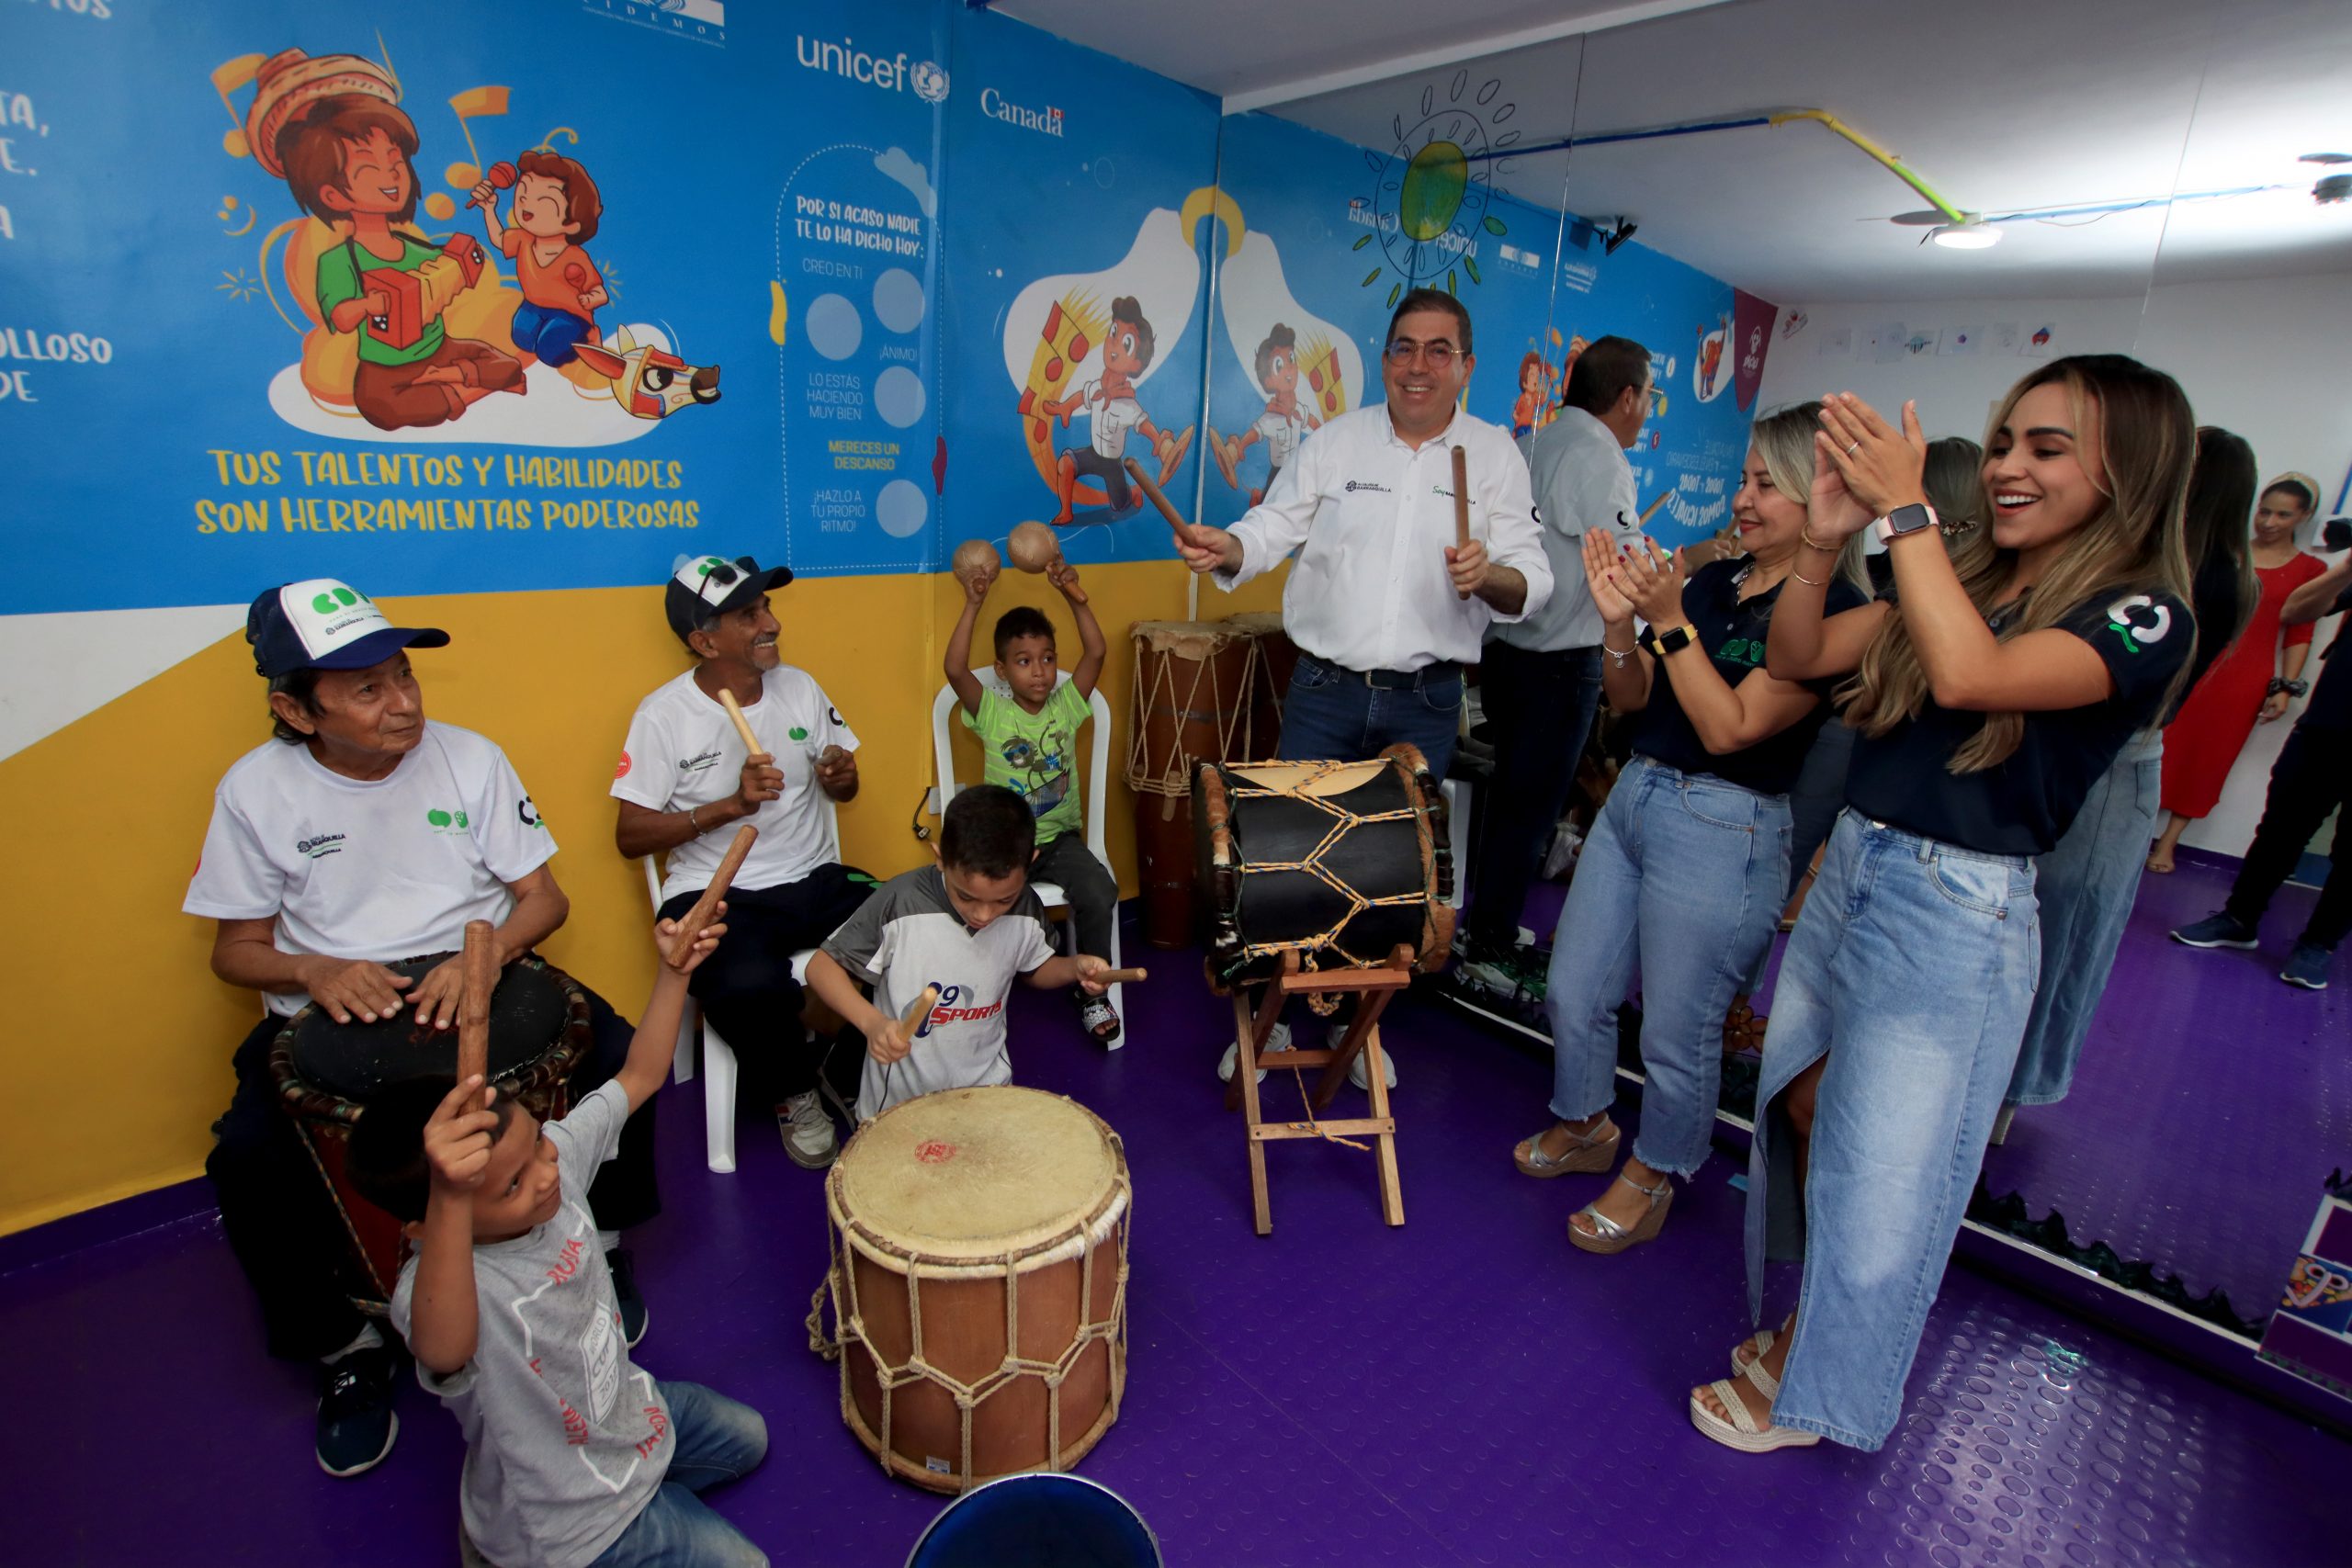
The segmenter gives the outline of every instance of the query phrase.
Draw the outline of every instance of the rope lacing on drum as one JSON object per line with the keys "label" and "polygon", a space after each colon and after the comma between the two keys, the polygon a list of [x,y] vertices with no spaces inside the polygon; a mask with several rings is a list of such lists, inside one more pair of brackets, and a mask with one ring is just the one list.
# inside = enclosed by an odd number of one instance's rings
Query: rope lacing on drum
{"label": "rope lacing on drum", "polygon": [[[854,1397],[843,1348],[854,1341],[864,1349],[878,1383],[880,1408],[877,1457],[888,1474],[896,1456],[892,1444],[893,1393],[910,1382],[929,1382],[948,1392],[959,1411],[961,1491],[972,1487],[972,1413],[981,1403],[1023,1376],[1038,1376],[1048,1389],[1046,1471],[1061,1470],[1061,1387],[1082,1355],[1096,1342],[1104,1342],[1109,1374],[1108,1405],[1104,1425],[1115,1421],[1123,1396],[1126,1334],[1125,1292],[1129,1277],[1128,1237],[1133,1217],[1132,1190],[1122,1180],[1113,1195],[1124,1196],[1127,1206],[1115,1224],[1118,1255],[1110,1313],[1100,1321],[1091,1316],[1099,1247],[1090,1246],[1080,1254],[1080,1325],[1072,1344],[1052,1362],[1019,1355],[1020,1264],[1043,1247],[1009,1251],[999,1260],[1005,1304],[1005,1353],[995,1369],[975,1382],[961,1382],[925,1359],[921,1276],[911,1271],[904,1276],[908,1291],[910,1348],[908,1360],[893,1367],[877,1355],[858,1303],[854,1251],[828,1213],[828,1236],[832,1266],[815,1293],[807,1323],[811,1350],[826,1360],[842,1359],[842,1404],[845,1418],[853,1414]],[[821,1310],[830,1290],[838,1337],[827,1338],[821,1331]]]}
{"label": "rope lacing on drum", "polygon": [[[1322,931],[1302,938],[1242,944],[1238,954],[1242,961],[1298,950],[1302,971],[1315,971],[1325,950],[1338,954],[1350,968],[1372,967],[1386,956],[1354,954],[1338,939],[1347,925],[1366,909],[1379,907],[1424,906],[1430,898],[1425,887],[1377,897],[1367,897],[1324,868],[1320,858],[1359,825],[1395,820],[1416,821],[1422,818],[1422,809],[1412,804],[1376,813],[1356,813],[1331,797],[1312,793],[1312,785],[1360,764],[1340,761],[1293,764],[1309,770],[1307,776],[1282,789],[1257,784],[1237,772],[1228,784],[1235,796],[1281,797],[1324,812],[1334,819],[1325,835],[1303,859],[1288,862],[1250,862],[1246,873],[1300,872],[1313,876],[1347,901],[1348,908]],[[1317,1015],[1329,1017],[1340,1006],[1338,993],[1309,993],[1309,1007]]]}
{"label": "rope lacing on drum", "polygon": [[[1192,673],[1181,701],[1176,696],[1172,660],[1158,660],[1148,682],[1139,678],[1135,684],[1125,781],[1137,793],[1189,799],[1193,792],[1191,771],[1195,760],[1182,752],[1181,733],[1184,723],[1204,716],[1215,716],[1218,725],[1217,758],[1249,756],[1254,749],[1250,696],[1255,690],[1262,653],[1257,637],[1245,639],[1243,666],[1236,696],[1238,705],[1229,711],[1216,707],[1204,711],[1194,706],[1205,681],[1213,699],[1221,700],[1224,694],[1216,690],[1214,660],[1191,660]],[[1174,754],[1156,761],[1148,757],[1148,716],[1154,700],[1165,694],[1177,719],[1179,735]],[[1240,750],[1234,746],[1237,728],[1241,739]]]}

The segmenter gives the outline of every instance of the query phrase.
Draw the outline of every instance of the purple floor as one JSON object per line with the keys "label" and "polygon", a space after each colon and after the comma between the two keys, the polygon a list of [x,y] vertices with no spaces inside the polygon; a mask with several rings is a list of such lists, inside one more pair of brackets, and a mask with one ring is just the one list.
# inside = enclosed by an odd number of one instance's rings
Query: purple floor
{"label": "purple floor", "polygon": [[[1381,1224],[1368,1155],[1292,1143],[1271,1150],[1275,1235],[1252,1236],[1240,1130],[1209,1069],[1230,1030],[1187,954],[1153,954],[1151,986],[1130,988],[1132,1044],[1108,1058],[1080,1041],[1063,998],[1029,992],[1017,998],[1014,1061],[1022,1081],[1073,1094],[1125,1137],[1136,1190],[1129,1381],[1123,1416],[1082,1468],[1140,1507],[1175,1565],[1521,1563],[2270,1564],[2343,1561],[2352,1511],[2338,1485],[2352,1447],[1965,1271],[1953,1270],[1928,1328],[1903,1427],[1879,1455],[1831,1448],[1748,1459],[1708,1444],[1687,1427],[1686,1388],[1718,1375],[1744,1325],[1732,1163],[1718,1156],[1679,1200],[1662,1240],[1612,1259],[1571,1251],[1560,1233],[1599,1178],[1533,1183],[1510,1171],[1509,1146],[1544,1122],[1546,1069],[1442,1008],[1408,999],[1392,1011],[1407,1226]],[[436,1564],[454,1561],[458,1443],[453,1420],[411,1383],[395,1455],[369,1476],[337,1483],[312,1465],[309,1375],[266,1360],[240,1280],[209,1215],[0,1275],[0,1355],[20,1411],[0,1487],[10,1562]],[[941,1500],[886,1479],[839,1419],[836,1371],[808,1354],[801,1324],[824,1262],[820,1178],[789,1165],[772,1134],[746,1117],[738,1175],[703,1169],[699,1081],[662,1100],[666,1216],[632,1238],[653,1320],[639,1360],[658,1376],[705,1381],[763,1409],[774,1444],[763,1471],[714,1500],[782,1564],[899,1565]]]}
{"label": "purple floor", "polygon": [[2078,1246],[2103,1239],[2126,1259],[2145,1259],[2179,1277],[2193,1295],[2221,1288],[2242,1316],[2264,1317],[2278,1297],[2331,1172],[2352,1162],[2352,965],[2339,964],[2334,988],[2318,994],[2283,984],[2277,974],[2316,896],[2309,887],[2284,888],[2265,920],[2262,951],[2192,951],[2168,940],[2167,931],[2219,908],[2235,869],[2184,856],[2172,876],[2146,875],[2066,1100],[2019,1110],[2006,1145],[1990,1151],[1984,1169],[1992,1191],[2018,1191],[2036,1219],[2056,1209]]}

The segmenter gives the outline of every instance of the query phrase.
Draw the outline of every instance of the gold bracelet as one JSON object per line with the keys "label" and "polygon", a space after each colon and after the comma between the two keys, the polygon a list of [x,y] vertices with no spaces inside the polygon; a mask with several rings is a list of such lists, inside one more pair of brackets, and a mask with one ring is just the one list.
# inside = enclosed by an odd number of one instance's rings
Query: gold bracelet
{"label": "gold bracelet", "polygon": [[1812,536],[1808,525],[1801,528],[1801,539],[1804,545],[1826,555],[1835,556],[1840,553],[1840,546],[1824,544]]}
{"label": "gold bracelet", "polygon": [[1801,572],[1797,572],[1792,565],[1791,574],[1796,581],[1808,586],[1820,587],[1826,587],[1826,580],[1817,581],[1804,577]]}
{"label": "gold bracelet", "polygon": [[695,836],[700,836],[702,832],[698,824],[698,807],[690,807],[689,812],[690,827]]}

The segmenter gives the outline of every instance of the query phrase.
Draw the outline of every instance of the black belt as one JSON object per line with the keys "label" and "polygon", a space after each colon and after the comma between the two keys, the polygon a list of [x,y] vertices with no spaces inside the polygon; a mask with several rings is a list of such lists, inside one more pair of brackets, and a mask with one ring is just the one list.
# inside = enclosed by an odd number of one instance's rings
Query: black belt
{"label": "black belt", "polygon": [[1458,661],[1441,660],[1413,671],[1378,669],[1367,671],[1355,670],[1307,655],[1319,666],[1336,675],[1343,676],[1375,690],[1409,690],[1461,677],[1462,666]]}

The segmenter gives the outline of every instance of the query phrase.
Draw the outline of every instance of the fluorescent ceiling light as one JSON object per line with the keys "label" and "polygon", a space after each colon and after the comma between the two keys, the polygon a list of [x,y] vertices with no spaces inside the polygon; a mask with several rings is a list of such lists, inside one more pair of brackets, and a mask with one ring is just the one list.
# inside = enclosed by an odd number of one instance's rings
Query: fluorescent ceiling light
{"label": "fluorescent ceiling light", "polygon": [[1999,229],[1979,220],[1959,224],[1946,223],[1931,229],[1929,236],[1938,245],[1960,249],[1984,249],[1997,244],[2002,237]]}

